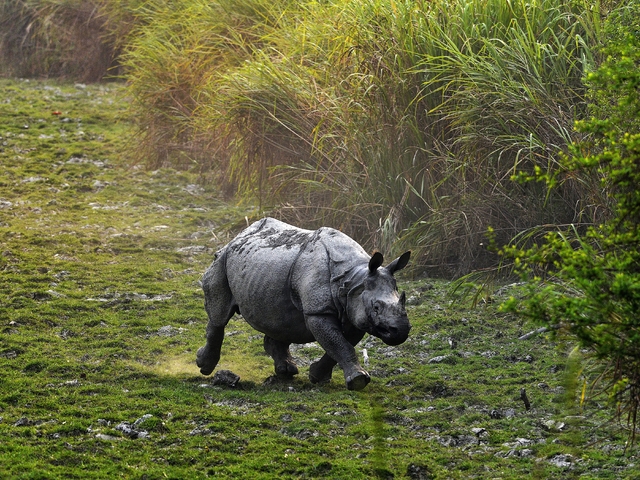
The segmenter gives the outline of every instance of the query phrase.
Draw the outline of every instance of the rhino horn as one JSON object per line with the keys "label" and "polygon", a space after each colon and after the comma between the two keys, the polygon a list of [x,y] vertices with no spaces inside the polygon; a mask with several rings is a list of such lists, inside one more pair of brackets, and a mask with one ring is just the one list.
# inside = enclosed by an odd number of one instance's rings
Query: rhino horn
{"label": "rhino horn", "polygon": [[379,252],[375,252],[371,258],[369,262],[368,266],[370,273],[375,273],[378,268],[382,265],[384,258],[383,260],[383,255]]}
{"label": "rhino horn", "polygon": [[397,271],[403,269],[408,263],[411,255],[411,251],[407,251],[399,257],[393,261],[386,267],[389,272],[393,275]]}

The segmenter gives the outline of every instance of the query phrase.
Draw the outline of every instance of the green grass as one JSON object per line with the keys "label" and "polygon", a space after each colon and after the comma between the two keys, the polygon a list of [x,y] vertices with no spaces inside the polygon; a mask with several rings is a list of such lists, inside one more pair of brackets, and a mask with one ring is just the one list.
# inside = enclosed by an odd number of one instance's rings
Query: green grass
{"label": "green grass", "polygon": [[[3,478],[204,478],[215,475],[230,478],[637,478],[637,447],[624,452],[626,431],[605,422],[614,413],[603,399],[588,400],[583,406],[567,398],[579,396],[582,381],[566,375],[565,363],[572,346],[538,337],[522,341],[517,338],[536,327],[496,310],[504,293],[475,308],[445,295],[450,284],[441,280],[400,278],[410,300],[409,314],[414,327],[407,343],[393,348],[367,336],[357,350],[367,349],[373,382],[362,392],[346,391],[339,370],[328,386],[313,386],[308,380],[308,364],[322,353],[314,344],[293,349],[302,373],[289,383],[269,380],[274,367],[262,350],[262,337],[237,318],[229,324],[219,369],[230,369],[242,377],[237,389],[214,386],[195,367],[195,352],[204,342],[206,320],[199,280],[218,247],[256,215],[256,210],[227,204],[212,185],[199,186],[193,173],[168,169],[149,171],[129,163],[139,145],[126,112],[129,100],[120,84],[79,86],[52,83],[0,80],[0,444],[0,462]],[[137,421],[146,438],[131,438],[122,430]],[[520,388],[525,388],[533,408],[526,411],[520,397]],[[571,455],[569,466],[554,466],[560,455]]]}

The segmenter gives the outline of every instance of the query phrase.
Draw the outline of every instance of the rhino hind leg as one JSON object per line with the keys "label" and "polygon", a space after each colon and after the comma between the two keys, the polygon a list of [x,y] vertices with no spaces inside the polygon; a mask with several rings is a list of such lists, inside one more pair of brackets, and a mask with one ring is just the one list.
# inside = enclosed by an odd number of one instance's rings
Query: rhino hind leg
{"label": "rhino hind leg", "polygon": [[199,348],[196,355],[196,363],[203,375],[208,375],[212,373],[220,359],[220,353],[221,347],[224,337],[224,327],[217,327],[208,330],[207,341],[205,346]]}
{"label": "rhino hind leg", "polygon": [[331,358],[328,354],[324,354],[319,360],[311,364],[309,370],[309,378],[312,383],[317,384],[327,383],[331,380],[333,369],[337,362]]}
{"label": "rhino hind leg", "polygon": [[298,368],[291,355],[289,349],[289,345],[290,344],[278,341],[266,335],[264,337],[264,348],[267,354],[273,358],[275,371],[277,375],[284,376],[292,376],[299,373]]}
{"label": "rhino hind leg", "polygon": [[203,375],[208,375],[212,373],[219,361],[221,348],[224,338],[225,327],[235,313],[239,313],[239,309],[229,288],[228,282],[220,261],[216,261],[203,278],[203,287],[205,298],[205,307],[209,320],[207,327],[206,340],[206,345],[198,349],[196,356],[196,363]]}

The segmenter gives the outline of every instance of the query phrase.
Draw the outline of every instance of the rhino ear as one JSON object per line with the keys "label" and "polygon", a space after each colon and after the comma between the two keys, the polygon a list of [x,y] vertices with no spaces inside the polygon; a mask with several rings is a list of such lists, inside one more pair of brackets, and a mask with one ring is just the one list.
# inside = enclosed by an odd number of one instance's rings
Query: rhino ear
{"label": "rhino ear", "polygon": [[408,263],[411,255],[411,251],[407,251],[398,258],[393,261],[386,267],[389,272],[393,275],[397,271],[403,269]]}
{"label": "rhino ear", "polygon": [[383,261],[383,255],[379,252],[375,252],[371,258],[368,265],[370,273],[375,273],[378,268],[382,265]]}

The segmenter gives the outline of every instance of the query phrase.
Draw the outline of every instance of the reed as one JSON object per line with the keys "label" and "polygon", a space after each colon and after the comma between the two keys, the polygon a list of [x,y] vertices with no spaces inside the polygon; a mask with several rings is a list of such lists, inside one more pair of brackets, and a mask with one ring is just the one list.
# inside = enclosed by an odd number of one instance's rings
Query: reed
{"label": "reed", "polygon": [[0,75],[7,76],[49,78],[62,78],[85,82],[99,81],[109,75],[117,74],[117,42],[107,25],[106,7],[110,0],[0,0]]}
{"label": "reed", "polygon": [[203,173],[214,168],[216,164],[209,149],[219,150],[221,145],[207,139],[217,127],[212,125],[203,131],[197,128],[200,116],[199,111],[206,109],[211,100],[208,91],[211,85],[217,85],[227,70],[236,67],[251,56],[254,47],[269,30],[269,6],[268,2],[236,1],[211,2],[202,0],[182,0],[175,2],[152,0],[133,12],[135,26],[123,57],[130,89],[138,115],[141,134],[141,153],[148,165],[156,167],[167,163],[184,167],[198,167]]}
{"label": "reed", "polygon": [[591,178],[567,178],[551,192],[541,185],[512,182],[513,173],[557,169],[557,156],[576,136],[572,124],[587,113],[583,75],[599,61],[593,52],[599,40],[601,11],[597,0],[559,1],[437,0],[432,2],[383,0],[304,2],[251,0],[207,2],[197,0],[172,2],[171,8],[156,0],[137,13],[139,27],[128,50],[126,63],[143,133],[142,142],[152,165],[169,163],[193,166],[218,182],[225,191],[259,202],[261,209],[308,226],[329,224],[343,229],[369,247],[393,251],[411,246],[421,264],[449,274],[460,274],[496,261],[481,243],[488,226],[492,226],[499,241],[506,241],[522,230],[545,223],[566,223],[595,216],[602,194]]}

